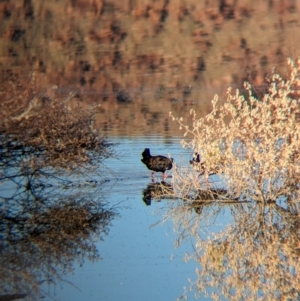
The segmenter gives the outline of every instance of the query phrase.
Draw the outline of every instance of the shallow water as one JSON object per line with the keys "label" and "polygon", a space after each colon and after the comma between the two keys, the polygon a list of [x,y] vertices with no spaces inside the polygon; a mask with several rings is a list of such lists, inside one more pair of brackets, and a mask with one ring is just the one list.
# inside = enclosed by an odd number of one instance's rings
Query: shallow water
{"label": "shallow water", "polygon": [[[184,256],[186,252],[193,253],[192,244],[189,240],[178,248],[174,248],[177,237],[173,230],[173,224],[172,220],[156,225],[161,220],[168,207],[170,200],[152,201],[150,206],[143,201],[143,192],[151,182],[150,172],[141,162],[141,153],[145,146],[150,147],[152,154],[170,154],[178,163],[190,159],[190,152],[181,148],[180,139],[176,138],[166,141],[160,137],[153,137],[125,138],[114,138],[110,140],[118,145],[115,146],[119,158],[106,160],[106,166],[114,172],[114,176],[108,174],[110,181],[103,185],[103,191],[106,199],[111,205],[115,205],[119,214],[118,218],[113,221],[108,236],[96,243],[100,255],[102,259],[96,262],[86,262],[81,266],[76,266],[73,275],[66,275],[66,280],[73,284],[63,282],[53,286],[44,286],[49,295],[43,300],[50,300],[52,296],[57,300],[174,300],[183,294],[183,287],[189,285],[188,279],[194,279],[196,264],[192,261],[184,262]],[[161,173],[155,175],[155,181],[161,181]],[[172,174],[169,170],[166,182],[170,182]],[[192,299],[195,292],[191,292],[187,295]]]}
{"label": "shallow water", "polygon": [[[49,300],[53,297],[58,300],[163,300],[174,300],[183,294],[183,287],[188,285],[188,278],[194,279],[195,264],[191,262],[185,263],[183,259],[185,252],[193,251],[189,243],[175,250],[176,236],[173,231],[173,226],[171,221],[154,226],[162,217],[167,200],[159,202],[152,201],[151,206],[147,206],[143,201],[143,191],[151,183],[150,172],[140,161],[142,151],[145,146],[150,147],[152,154],[171,154],[174,159],[190,158],[190,152],[182,149],[180,145],[180,139],[175,139],[166,142],[161,137],[149,137],[113,139],[111,141],[117,143],[116,148],[119,158],[107,160],[105,164],[115,175],[108,174],[110,181],[104,184],[103,191],[106,199],[110,204],[115,205],[120,216],[112,222],[109,235],[97,243],[97,248],[102,259],[92,263],[87,261],[81,267],[77,266],[73,275],[67,275],[66,279],[73,284],[61,283],[53,287],[45,287],[49,294],[44,300]],[[155,180],[161,181],[161,173],[156,174]],[[172,172],[168,172],[169,178]]]}

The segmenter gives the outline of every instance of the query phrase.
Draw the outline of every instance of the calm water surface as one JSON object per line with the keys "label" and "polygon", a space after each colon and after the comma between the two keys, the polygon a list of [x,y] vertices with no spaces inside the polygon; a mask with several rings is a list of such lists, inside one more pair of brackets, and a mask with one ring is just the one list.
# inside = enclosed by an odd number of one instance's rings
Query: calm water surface
{"label": "calm water surface", "polygon": [[[174,159],[180,162],[190,159],[190,152],[181,148],[179,137],[167,141],[157,136],[152,137],[126,138],[112,138],[112,142],[119,143],[115,146],[119,158],[106,160],[107,167],[113,171],[115,176],[108,174],[110,181],[103,185],[104,194],[109,203],[116,205],[119,217],[113,221],[108,235],[104,240],[97,243],[97,247],[102,260],[95,262],[86,262],[81,266],[76,266],[73,275],[66,275],[66,281],[53,286],[45,286],[46,291],[50,294],[43,300],[51,300],[51,296],[58,300],[154,300],[175,300],[182,295],[184,286],[188,286],[188,278],[194,279],[196,265],[194,261],[184,262],[183,257],[186,252],[193,252],[190,240],[178,248],[175,248],[176,235],[173,230],[173,224],[171,220],[165,223],[154,226],[163,216],[167,209],[169,200],[163,200],[159,202],[152,200],[150,207],[143,200],[143,192],[151,182],[150,171],[140,162],[142,150],[148,146],[154,154],[172,155]],[[161,173],[157,173],[155,181],[161,181]],[[191,300],[195,299],[193,291],[189,295]]]}
{"label": "calm water surface", "polygon": [[[61,283],[54,287],[48,287],[49,295],[58,300],[174,300],[182,294],[182,288],[187,282],[187,278],[193,276],[195,266],[191,263],[183,263],[185,249],[174,250],[175,237],[172,230],[172,224],[168,223],[161,226],[149,228],[163,217],[159,213],[154,214],[153,211],[161,209],[166,205],[162,202],[152,202],[151,206],[147,206],[143,201],[143,191],[151,181],[150,173],[140,161],[142,149],[149,146],[154,153],[167,154],[168,152],[175,157],[182,155],[189,156],[182,151],[178,139],[166,142],[158,137],[141,137],[136,139],[126,138],[115,138],[110,140],[117,143],[116,150],[119,158],[109,159],[106,163],[107,167],[113,171],[115,176],[109,174],[110,180],[103,188],[106,199],[117,206],[120,216],[113,221],[109,234],[104,240],[96,244],[102,260],[93,263],[87,262],[81,267],[76,267],[73,275],[67,275],[66,279],[74,284]],[[160,181],[161,175],[157,173],[157,180]]]}

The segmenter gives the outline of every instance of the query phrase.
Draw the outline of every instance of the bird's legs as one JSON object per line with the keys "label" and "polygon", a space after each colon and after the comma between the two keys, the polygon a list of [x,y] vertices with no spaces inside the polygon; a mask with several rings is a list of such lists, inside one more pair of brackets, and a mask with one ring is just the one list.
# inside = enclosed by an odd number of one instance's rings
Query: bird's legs
{"label": "bird's legs", "polygon": [[152,171],[151,174],[151,178],[153,183],[154,181],[154,173],[156,172]]}
{"label": "bird's legs", "polygon": [[[162,174],[162,180],[165,180],[167,177],[167,175],[164,171]],[[154,177],[155,171],[152,171],[151,174],[152,182],[154,182]]]}

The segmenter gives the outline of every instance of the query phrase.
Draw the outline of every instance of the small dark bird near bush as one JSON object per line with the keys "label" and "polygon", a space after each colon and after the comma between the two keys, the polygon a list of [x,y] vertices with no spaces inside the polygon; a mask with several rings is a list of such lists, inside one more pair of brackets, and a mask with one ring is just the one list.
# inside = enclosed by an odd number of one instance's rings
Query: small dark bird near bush
{"label": "small dark bird near bush", "polygon": [[[201,160],[201,157],[199,153],[195,152],[193,157],[192,160],[189,161],[192,166],[193,164],[193,168],[197,171],[199,172],[199,176],[204,175],[207,171],[205,162]],[[220,169],[217,167],[216,167],[212,170],[208,171],[208,175],[213,175],[218,173]]]}
{"label": "small dark bird near bush", "polygon": [[162,176],[164,180],[167,176],[165,175],[165,171],[168,170],[172,169],[173,164],[173,160],[174,159],[159,155],[153,156],[150,153],[150,149],[146,147],[142,154],[143,159],[140,160],[146,165],[148,169],[152,171],[151,175],[153,179],[153,177],[155,172],[162,172]]}
{"label": "small dark bird near bush", "polygon": [[193,156],[192,160],[189,161],[192,166],[193,164],[193,168],[198,171],[200,175],[204,174],[205,170],[205,163],[203,162],[201,162],[201,158],[199,153],[195,152]]}

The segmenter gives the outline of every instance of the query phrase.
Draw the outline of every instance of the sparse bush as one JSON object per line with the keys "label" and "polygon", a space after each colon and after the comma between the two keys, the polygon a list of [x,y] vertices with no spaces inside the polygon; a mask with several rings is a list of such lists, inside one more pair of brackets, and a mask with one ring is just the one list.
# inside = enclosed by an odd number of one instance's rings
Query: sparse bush
{"label": "sparse bush", "polygon": [[[111,145],[93,126],[93,122],[94,116],[97,111],[97,106],[92,106],[80,104],[72,100],[74,95],[70,95],[64,99],[58,98],[52,95],[44,95],[32,92],[35,86],[34,80],[31,80],[28,85],[26,94],[15,96],[12,91],[8,91],[12,98],[3,99],[1,104],[0,143],[0,150],[2,159],[0,163],[0,167],[4,168],[9,167],[21,157],[23,163],[24,159],[32,169],[37,169],[43,167],[50,167],[77,170],[81,167],[87,166],[90,168],[103,159],[113,155]],[[11,90],[18,86],[17,82],[11,85]],[[2,90],[8,89],[9,83],[5,83],[6,87]],[[19,167],[21,162],[16,162]]]}
{"label": "sparse bush", "polygon": [[290,75],[289,79],[285,80],[277,74],[274,74],[268,91],[260,102],[252,96],[250,84],[244,83],[249,94],[247,100],[237,91],[234,95],[229,88],[227,102],[218,108],[218,99],[217,95],[212,102],[213,107],[212,112],[204,118],[197,119],[195,111],[191,110],[192,120],[192,126],[187,125],[181,118],[171,116],[186,130],[184,136],[190,135],[192,139],[190,142],[182,141],[183,147],[188,147],[201,154],[202,159],[205,163],[207,177],[213,169],[226,181],[226,188],[232,197],[240,197],[247,195],[250,200],[261,202],[275,201],[280,197],[295,199],[295,189],[299,183],[300,174],[300,59],[295,64],[289,59]]}
{"label": "sparse bush", "polygon": [[[191,165],[173,168],[173,197],[183,200],[172,204],[167,216],[172,217],[179,235],[178,243],[189,234],[193,239],[195,254],[189,255],[186,259],[194,258],[200,264],[196,271],[197,279],[191,282],[191,289],[196,289],[198,295],[203,294],[219,301],[224,297],[229,300],[299,300],[300,244],[299,219],[300,179],[300,59],[295,63],[288,59],[289,76],[286,80],[277,74],[273,75],[267,92],[260,101],[252,96],[251,85],[244,83],[249,95],[245,98],[237,91],[233,94],[229,88],[227,101],[218,107],[218,97],[214,97],[212,112],[204,118],[197,119],[195,111],[191,110],[192,124],[188,124],[180,118],[172,116],[185,131],[184,136],[191,139],[182,141],[183,146],[201,154],[202,160],[205,164],[205,172],[200,178]],[[208,231],[209,226],[217,221],[220,213],[228,211],[229,222],[214,234]],[[209,175],[214,172],[214,179]]]}

